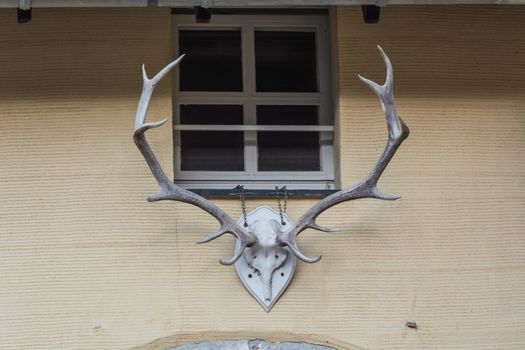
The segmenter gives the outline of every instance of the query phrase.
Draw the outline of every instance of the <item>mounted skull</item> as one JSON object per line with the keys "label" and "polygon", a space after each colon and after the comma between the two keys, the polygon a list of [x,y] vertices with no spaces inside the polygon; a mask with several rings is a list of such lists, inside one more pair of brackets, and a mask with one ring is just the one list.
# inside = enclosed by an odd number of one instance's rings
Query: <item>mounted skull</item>
{"label": "mounted skull", "polygon": [[333,230],[320,226],[316,222],[317,217],[326,210],[340,203],[351,200],[365,198],[373,198],[387,200],[394,200],[400,197],[381,193],[377,188],[377,183],[399,146],[409,136],[409,129],[396,112],[393,91],[393,69],[390,61],[382,49],[378,46],[379,51],[385,63],[387,70],[386,82],[380,85],[360,76],[358,77],[378,95],[385,115],[388,128],[388,139],[385,150],[372,170],[361,182],[351,188],[339,191],[323,199],[313,206],[285,231],[280,222],[272,218],[253,222],[245,229],[221,209],[203,197],[175,185],[164,172],[145,138],[145,133],[148,129],[159,127],[166,123],[167,119],[157,122],[145,122],[148,105],[154,88],[163,77],[184,58],[184,54],[168,65],[150,80],[142,66],[144,84],[137,111],[133,138],[148,165],[160,188],[158,193],[148,198],[148,201],[172,200],[180,201],[197,206],[217,219],[220,225],[219,229],[199,242],[204,243],[211,241],[227,233],[232,234],[237,240],[236,251],[231,259],[219,261],[225,265],[232,265],[244,255],[247,262],[259,276],[264,286],[264,300],[273,300],[271,304],[264,306],[268,311],[277,296],[272,295],[272,282],[275,271],[288,261],[289,252],[293,253],[293,264],[295,268],[295,257],[307,263],[313,263],[319,261],[321,257],[309,258],[302,253],[296,243],[297,236],[307,228],[331,233]]}
{"label": "mounted skull", "polygon": [[257,237],[257,243],[247,248],[244,256],[249,266],[254,269],[264,287],[263,292],[263,297],[266,302],[272,301],[272,282],[275,271],[281,267],[285,262],[288,256],[288,250],[278,242],[278,238],[283,233],[281,223],[274,219],[264,219],[262,220],[257,220],[248,227],[249,232]]}

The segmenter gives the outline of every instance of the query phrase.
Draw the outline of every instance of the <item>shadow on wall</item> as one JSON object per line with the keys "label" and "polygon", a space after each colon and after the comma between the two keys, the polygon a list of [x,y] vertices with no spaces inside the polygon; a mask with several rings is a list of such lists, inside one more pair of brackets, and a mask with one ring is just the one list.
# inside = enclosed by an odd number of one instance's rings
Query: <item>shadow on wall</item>
{"label": "shadow on wall", "polygon": [[511,98],[523,93],[523,77],[525,73],[525,48],[523,19],[525,15],[525,7],[485,6],[387,6],[381,10],[381,19],[377,25],[363,24],[361,11],[350,6],[338,7],[338,45],[342,94],[360,95],[367,98],[368,91],[357,82],[356,74],[366,72],[368,79],[381,81],[383,74],[382,60],[374,55],[373,45],[381,44],[390,57],[395,68],[395,94],[404,97],[457,99],[472,98]]}

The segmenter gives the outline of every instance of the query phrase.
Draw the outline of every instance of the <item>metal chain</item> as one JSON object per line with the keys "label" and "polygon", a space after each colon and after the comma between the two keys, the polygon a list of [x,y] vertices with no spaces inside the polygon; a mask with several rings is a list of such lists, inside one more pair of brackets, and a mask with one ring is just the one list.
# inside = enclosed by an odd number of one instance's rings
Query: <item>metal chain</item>
{"label": "metal chain", "polygon": [[233,189],[239,192],[241,209],[244,222],[244,227],[248,227],[246,212],[246,205],[245,194],[245,190],[243,185],[238,185]]}
{"label": "metal chain", "polygon": [[285,215],[287,211],[287,206],[288,194],[287,187],[285,186],[283,187],[284,191],[284,211]]}
{"label": "metal chain", "polygon": [[[276,193],[276,197],[277,197],[279,213],[281,221],[281,225],[286,225],[286,223],[284,220],[284,214],[282,213],[286,213],[287,207],[287,203],[288,195],[286,186],[281,187],[280,190],[278,186],[275,187]],[[284,207],[282,206],[280,192],[284,190]]]}

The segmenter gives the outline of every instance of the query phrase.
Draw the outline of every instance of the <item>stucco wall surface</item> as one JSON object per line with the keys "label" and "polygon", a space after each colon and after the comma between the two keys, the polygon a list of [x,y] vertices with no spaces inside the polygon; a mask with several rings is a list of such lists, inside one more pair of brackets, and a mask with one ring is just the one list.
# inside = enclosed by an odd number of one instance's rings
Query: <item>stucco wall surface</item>
{"label": "stucco wall surface", "polygon": [[[382,151],[386,136],[382,112],[376,97],[356,79],[357,72],[380,82],[385,72],[374,44],[382,44],[394,63],[398,110],[413,131],[383,176],[381,190],[404,196],[397,202],[365,200],[342,204],[320,217],[319,224],[342,228],[341,234],[304,233],[298,241],[306,255],[324,254],[322,261],[313,265],[299,264],[293,283],[268,315],[242,287],[232,268],[219,265],[217,259],[230,256],[234,242],[229,237],[199,247],[193,243],[217,227],[213,219],[189,205],[174,203],[147,203],[144,197],[155,192],[157,187],[131,138],[134,114],[141,87],[139,64],[146,63],[149,72],[155,72],[172,57],[170,18],[168,9],[35,9],[32,22],[18,26],[14,10],[0,10],[0,349],[127,349],[164,337],[184,334],[183,340],[202,338],[202,334],[235,334],[232,338],[248,338],[280,332],[306,334],[317,339],[334,339],[366,349],[523,349],[525,345],[525,186],[525,7],[390,7],[384,7],[379,25],[363,25],[359,7],[340,8],[335,12],[339,78],[338,123],[342,185],[349,186],[366,174]],[[168,126],[150,133],[150,140],[166,170],[171,173],[171,132]],[[157,89],[149,112],[153,119],[171,115],[170,83],[168,78]],[[313,201],[295,200],[288,204],[290,217],[297,218]],[[239,216],[239,203],[232,200],[215,200],[232,215]],[[405,328],[406,320],[418,322],[418,330]],[[263,201],[248,200],[249,210]]]}

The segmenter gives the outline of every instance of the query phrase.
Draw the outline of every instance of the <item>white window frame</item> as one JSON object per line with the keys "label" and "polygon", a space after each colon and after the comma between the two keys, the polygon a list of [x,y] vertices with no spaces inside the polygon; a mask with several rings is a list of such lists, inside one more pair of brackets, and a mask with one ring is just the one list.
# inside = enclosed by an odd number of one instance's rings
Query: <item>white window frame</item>
{"label": "white window frame", "polygon": [[[285,185],[290,189],[334,189],[334,123],[332,103],[331,62],[330,48],[329,15],[214,15],[209,23],[196,23],[194,15],[185,15],[175,14],[173,18],[174,55],[178,55],[178,31],[186,29],[196,30],[200,29],[213,30],[239,28],[241,32],[242,68],[243,72],[243,92],[219,92],[179,91],[179,74],[177,69],[174,75],[173,125],[174,131],[174,170],[176,183],[187,188],[205,188],[228,189],[240,183],[251,189],[270,189],[277,185]],[[293,93],[255,92],[255,59],[254,36],[255,28],[284,31],[315,31],[318,69],[318,92]],[[245,171],[181,171],[181,155],[180,130],[244,130],[244,155]],[[257,171],[257,131],[278,129],[319,131],[320,163],[321,171]],[[234,104],[243,106],[243,125],[180,125],[180,104]],[[320,125],[316,126],[278,126],[256,125],[256,105],[318,105]]]}

